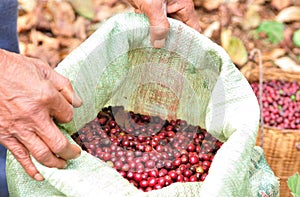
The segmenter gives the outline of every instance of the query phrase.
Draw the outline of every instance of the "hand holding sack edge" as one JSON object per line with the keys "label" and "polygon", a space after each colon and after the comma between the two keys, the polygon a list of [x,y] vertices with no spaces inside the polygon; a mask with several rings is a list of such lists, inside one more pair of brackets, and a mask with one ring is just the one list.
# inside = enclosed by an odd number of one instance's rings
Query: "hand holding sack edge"
{"label": "hand holding sack edge", "polygon": [[38,161],[42,164],[49,167],[63,168],[67,165],[66,160],[72,159],[78,157],[81,151],[79,147],[70,143],[56,126],[52,118],[56,119],[59,122],[70,122],[73,116],[73,107],[79,107],[82,103],[79,97],[75,95],[74,91],[68,79],[65,78],[53,70],[45,63],[39,60],[8,52],[4,50],[0,50],[0,77],[1,81],[0,86],[0,143],[10,150],[17,160],[31,177],[37,180],[44,180],[30,159],[30,153]]}
{"label": "hand holding sack edge", "polygon": [[148,17],[150,25],[150,34],[151,44],[156,48],[162,48],[165,44],[165,40],[167,37],[170,29],[170,25],[167,19],[167,15],[182,22],[200,32],[200,28],[198,20],[194,8],[194,4],[192,0],[145,0],[147,1],[141,0],[127,0],[135,9],[135,13],[143,13]]}

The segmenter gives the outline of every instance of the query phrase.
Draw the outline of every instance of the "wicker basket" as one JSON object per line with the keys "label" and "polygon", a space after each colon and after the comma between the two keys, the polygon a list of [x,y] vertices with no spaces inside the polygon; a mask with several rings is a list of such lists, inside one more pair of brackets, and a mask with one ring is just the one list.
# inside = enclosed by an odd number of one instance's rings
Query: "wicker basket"
{"label": "wicker basket", "polygon": [[[259,130],[257,138],[256,144],[260,146],[262,137],[264,144],[263,146],[266,159],[276,176],[280,178],[280,197],[291,197],[290,191],[287,185],[287,179],[295,173],[300,171],[300,130],[294,130],[280,129],[264,126],[263,139],[262,136],[261,130]],[[278,79],[282,80],[291,81],[296,81],[300,84],[300,73],[282,71],[281,69],[272,67],[263,67],[263,81],[274,80]],[[258,66],[251,67],[242,71],[246,78],[251,82],[259,81],[259,70]]]}

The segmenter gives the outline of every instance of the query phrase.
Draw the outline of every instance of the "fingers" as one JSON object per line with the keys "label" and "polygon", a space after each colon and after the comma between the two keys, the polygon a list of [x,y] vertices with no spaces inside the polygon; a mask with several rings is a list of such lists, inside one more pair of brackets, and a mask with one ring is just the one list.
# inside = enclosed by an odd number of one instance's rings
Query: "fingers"
{"label": "fingers", "polygon": [[192,0],[168,0],[167,7],[163,0],[129,0],[130,4],[135,8],[135,13],[142,13],[146,14],[149,20],[150,26],[150,30],[151,44],[156,48],[160,48],[164,46],[166,38],[169,32],[170,26],[166,16],[166,12],[173,18],[181,21],[187,25],[193,28],[199,32],[201,31],[199,23],[194,8],[194,4]]}
{"label": "fingers", "polygon": [[191,17],[190,19],[186,21],[186,24],[192,28],[199,32],[201,32],[201,29],[197,18],[195,17]]}
{"label": "fingers", "polygon": [[[16,137],[20,143],[16,145],[11,143],[13,146],[11,150],[16,157],[16,158],[26,170],[26,171],[32,178],[38,173],[31,160],[27,151],[28,149],[33,157],[39,162],[44,165],[48,167],[65,168],[67,164],[66,160],[74,159],[80,156],[81,150],[77,145],[71,144],[56,126],[51,119],[51,118],[41,112],[40,117],[35,119],[36,127],[34,132],[25,130],[17,133]],[[22,143],[24,146],[21,148],[15,149],[23,145],[19,144]]]}
{"label": "fingers", "polygon": [[189,0],[178,1],[176,0],[169,0],[167,5],[167,12],[169,15],[169,16],[173,18],[181,21],[187,25],[193,28],[199,32],[201,31],[197,16],[196,15],[194,8],[194,4],[193,1]]}
{"label": "fingers", "polygon": [[164,47],[166,39],[167,36],[169,32],[169,28],[162,27],[158,26],[150,26],[150,39],[152,46],[154,46],[156,48],[160,48]]}
{"label": "fingers", "polygon": [[45,63],[32,58],[8,54],[3,66],[11,65],[3,68],[12,68],[10,69],[4,69],[1,75],[6,83],[0,83],[0,88],[4,90],[3,98],[0,103],[0,108],[9,110],[1,110],[0,139],[0,143],[3,143],[12,153],[17,160],[31,177],[37,180],[44,180],[41,176],[31,160],[29,153],[38,161],[45,166],[52,167],[63,168],[67,165],[66,160],[73,159],[80,156],[81,150],[78,146],[72,145],[56,126],[51,117],[54,116],[59,122],[67,122],[71,120],[73,116],[73,108],[71,104],[77,106],[81,106],[81,100],[76,97],[69,80],[68,80],[54,71]]}
{"label": "fingers", "polygon": [[48,83],[48,87],[44,89],[46,89],[47,93],[43,96],[46,98],[42,99],[42,102],[49,107],[48,108],[48,109],[51,116],[55,118],[58,122],[62,123],[66,123],[71,121],[74,113],[72,105],[69,103],[67,101],[64,96],[57,91],[55,90],[57,89],[53,88],[52,84]]}
{"label": "fingers", "polygon": [[[40,109],[35,111],[35,113],[40,112],[42,110],[46,111],[44,113],[55,118],[58,122],[62,123],[66,123],[72,120],[73,116],[73,108],[71,104],[55,89],[50,81],[42,81],[39,86],[40,90],[38,99],[35,101],[35,105],[41,106],[40,107]],[[33,118],[38,117],[38,115],[37,114],[33,114]],[[29,108],[24,110],[30,110],[30,108],[25,105],[24,104],[25,109],[26,107]],[[44,121],[43,119],[39,121]]]}
{"label": "fingers", "polygon": [[134,9],[134,12],[137,14],[142,14],[142,12],[138,9]]}
{"label": "fingers", "polygon": [[[17,132],[12,132],[15,138],[4,139],[7,147],[12,153],[28,174],[33,178],[37,180],[43,180],[42,174],[41,176],[29,157],[29,151],[35,159],[42,164],[49,167],[64,168],[67,166],[66,160],[77,158],[81,154],[81,149],[77,146],[71,144],[56,126],[50,117],[47,106],[30,116],[28,121],[24,124],[19,124],[16,128]],[[51,103],[50,107],[50,111],[56,111],[57,117],[62,118],[60,119],[68,122],[71,118],[63,119],[64,113],[70,113],[66,111],[72,111],[72,106],[66,101],[62,95],[57,92],[50,82],[48,84],[52,89],[48,87],[43,88],[48,94],[41,93],[43,96],[41,104],[47,103]],[[71,115],[67,116],[72,118],[72,112]],[[63,115],[59,116],[59,112]]]}
{"label": "fingers", "polygon": [[67,164],[66,161],[60,158],[56,157],[50,150],[43,140],[33,132],[27,131],[22,131],[24,132],[19,132],[16,136],[16,137],[20,143],[21,143],[25,146],[27,150],[29,150],[33,157],[39,162],[44,165],[48,167],[65,168]]}
{"label": "fingers", "polygon": [[201,32],[201,30],[200,26],[198,22],[198,19],[195,17],[191,17],[186,19],[188,20],[183,20],[182,17],[177,14],[170,14],[170,18],[171,17],[173,18],[181,21],[190,27],[194,29],[199,32]]}
{"label": "fingers", "polygon": [[138,9],[139,9],[135,3],[135,0],[127,0],[131,5],[133,8]]}
{"label": "fingers", "polygon": [[[52,152],[57,155],[61,158],[65,160],[75,159],[75,158],[79,157],[81,153],[81,149],[76,145],[70,143],[67,139],[57,127],[54,122],[53,122],[49,116],[45,115],[45,117],[43,117],[43,122],[40,121],[36,122],[37,127],[38,125],[37,132],[36,130],[38,136],[42,139]],[[42,158],[43,161],[41,163],[47,158]]]}
{"label": "fingers", "polygon": [[[69,80],[60,75],[48,67],[46,68],[41,65],[40,70],[42,70],[44,74],[45,79],[49,79],[43,83],[42,91],[44,91],[40,100],[40,103],[45,105],[44,111],[40,111],[40,114],[33,117],[32,118],[36,127],[35,128],[37,136],[41,138],[50,150],[46,151],[46,148],[42,149],[45,151],[42,155],[36,155],[41,158],[41,163],[46,162],[46,158],[41,157],[46,154],[59,166],[61,167],[58,160],[54,160],[49,153],[53,153],[65,160],[73,159],[80,156],[81,150],[79,147],[70,143],[57,127],[51,118],[50,115],[54,116],[58,121],[63,122],[69,122],[73,117],[73,109],[70,103],[73,103],[73,105],[77,106],[81,105],[81,100],[71,95],[75,95]],[[48,165],[52,165],[51,163]]]}
{"label": "fingers", "polygon": [[48,79],[54,86],[64,97],[67,101],[75,107],[80,107],[82,104],[82,102],[78,95],[74,92],[73,88],[69,80],[58,73],[52,69],[47,65],[45,65],[42,61],[38,60],[36,60],[35,63],[38,69],[39,68],[47,81]]}
{"label": "fingers", "polygon": [[167,17],[165,11],[165,6],[162,0],[140,0],[136,2],[136,5],[142,13],[146,14],[149,20],[150,26],[150,36],[151,44],[156,48],[160,48],[164,46],[166,38],[169,32],[170,26],[169,21],[168,23]]}
{"label": "fingers", "polygon": [[64,96],[67,101],[75,107],[80,107],[82,104],[82,102],[78,95],[74,92],[73,88],[69,80],[56,72],[54,70],[50,70],[53,72],[49,72],[48,78],[53,84],[58,91]]}
{"label": "fingers", "polygon": [[40,174],[36,168],[31,160],[31,159],[27,150],[17,139],[13,138],[7,138],[5,142],[6,146],[7,149],[11,151],[15,158],[21,165],[29,176],[38,181],[40,181],[44,180],[43,176]]}

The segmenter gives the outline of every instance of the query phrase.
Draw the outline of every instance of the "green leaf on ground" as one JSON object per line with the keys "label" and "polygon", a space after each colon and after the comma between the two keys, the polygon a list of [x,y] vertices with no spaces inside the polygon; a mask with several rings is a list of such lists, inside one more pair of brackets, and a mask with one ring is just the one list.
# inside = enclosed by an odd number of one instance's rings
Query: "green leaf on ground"
{"label": "green leaf on ground", "polygon": [[256,30],[256,33],[264,33],[268,36],[268,40],[274,44],[278,44],[280,42],[284,39],[284,24],[276,21],[263,21]]}
{"label": "green leaf on ground", "polygon": [[95,14],[92,0],[69,0],[69,1],[76,12],[80,15],[88,19],[93,19],[94,15]]}
{"label": "green leaf on ground", "polygon": [[300,177],[298,173],[297,173],[292,176],[288,178],[288,187],[289,187],[291,192],[294,197],[300,197]]}
{"label": "green leaf on ground", "polygon": [[300,29],[296,30],[293,34],[293,43],[298,47],[300,47]]}

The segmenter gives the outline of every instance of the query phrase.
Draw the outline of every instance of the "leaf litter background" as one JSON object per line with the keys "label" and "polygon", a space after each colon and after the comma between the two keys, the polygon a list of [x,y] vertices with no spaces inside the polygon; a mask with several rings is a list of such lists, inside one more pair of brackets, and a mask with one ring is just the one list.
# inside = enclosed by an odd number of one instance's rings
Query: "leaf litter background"
{"label": "leaf litter background", "polygon": [[[263,56],[263,66],[281,67],[286,70],[300,71],[300,0],[194,0],[196,11],[203,34],[204,34],[223,47],[227,51],[238,68],[248,69],[255,66],[258,62],[251,54],[254,49],[259,49]],[[133,10],[125,0],[24,0],[19,0],[19,8],[18,29],[21,53],[25,55],[42,59],[54,67],[67,55],[97,29],[101,23],[110,17],[118,13]]]}

